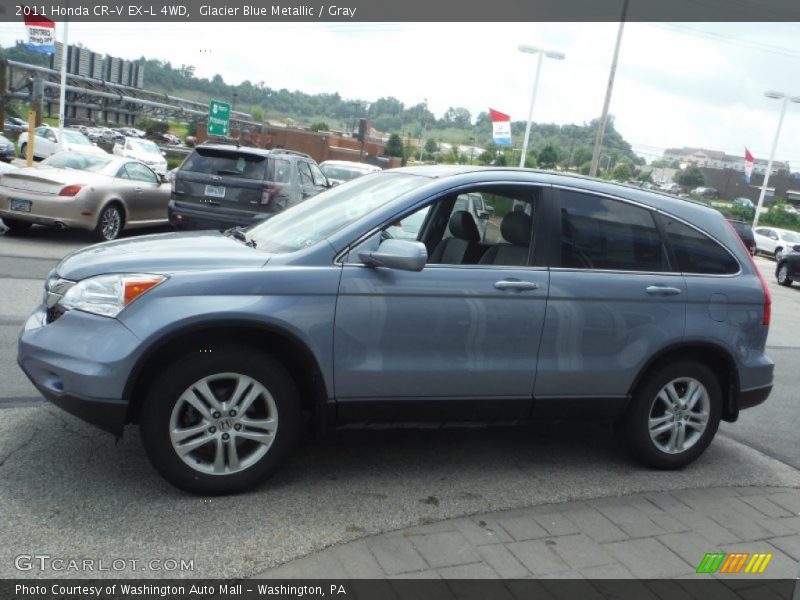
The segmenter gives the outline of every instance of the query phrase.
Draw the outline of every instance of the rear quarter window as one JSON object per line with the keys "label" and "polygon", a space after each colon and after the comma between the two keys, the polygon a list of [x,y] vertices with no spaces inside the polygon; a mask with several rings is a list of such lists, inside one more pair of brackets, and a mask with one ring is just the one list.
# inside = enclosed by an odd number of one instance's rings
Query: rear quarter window
{"label": "rear quarter window", "polygon": [[671,217],[658,215],[667,236],[680,271],[684,273],[718,275],[734,274],[740,271],[739,263],[722,245],[705,234]]}

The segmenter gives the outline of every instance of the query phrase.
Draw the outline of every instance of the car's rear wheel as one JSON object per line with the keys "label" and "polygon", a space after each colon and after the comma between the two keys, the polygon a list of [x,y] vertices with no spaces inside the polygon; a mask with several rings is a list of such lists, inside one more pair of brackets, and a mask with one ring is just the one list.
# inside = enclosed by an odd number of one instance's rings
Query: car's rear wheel
{"label": "car's rear wheel", "polygon": [[3,223],[10,229],[12,233],[19,233],[24,232],[30,229],[32,225],[31,222],[14,219],[7,218],[3,218]]}
{"label": "car's rear wheel", "polygon": [[236,493],[247,490],[260,483],[280,467],[297,437],[300,412],[298,395],[293,380],[283,366],[269,355],[253,349],[233,346],[200,348],[168,367],[152,386],[142,410],[141,427],[143,443],[152,464],[172,485],[189,492],[205,495]]}
{"label": "car's rear wheel", "polygon": [[27,143],[23,143],[20,147],[20,157],[22,158],[26,158],[27,154]]}
{"label": "car's rear wheel", "polygon": [[778,247],[774,252],[773,258],[778,262],[781,258],[783,254],[783,249],[782,247]]}
{"label": "car's rear wheel", "polygon": [[779,265],[776,276],[777,281],[780,285],[785,286],[792,286],[793,280],[789,276],[789,269],[787,264],[785,263]]}
{"label": "car's rear wheel", "polygon": [[96,237],[101,241],[110,241],[116,239],[119,235],[123,228],[124,220],[121,210],[117,204],[111,204],[102,209],[97,225],[94,231]]}
{"label": "car's rear wheel", "polygon": [[661,469],[675,469],[688,465],[699,457],[709,445],[717,431],[721,415],[722,395],[718,380],[711,370],[699,363],[688,361],[677,361],[653,370],[638,389],[626,414],[619,422],[616,429],[622,443],[636,460],[648,466]]}

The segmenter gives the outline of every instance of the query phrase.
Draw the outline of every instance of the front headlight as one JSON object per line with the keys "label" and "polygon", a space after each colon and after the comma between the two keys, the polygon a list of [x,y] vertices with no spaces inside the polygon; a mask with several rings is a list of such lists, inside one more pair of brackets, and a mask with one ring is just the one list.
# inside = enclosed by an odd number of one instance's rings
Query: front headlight
{"label": "front headlight", "polygon": [[78,282],[69,289],[58,304],[65,309],[76,309],[103,316],[115,317],[129,304],[146,292],[166,280],[165,276],[149,274],[112,274],[92,277]]}

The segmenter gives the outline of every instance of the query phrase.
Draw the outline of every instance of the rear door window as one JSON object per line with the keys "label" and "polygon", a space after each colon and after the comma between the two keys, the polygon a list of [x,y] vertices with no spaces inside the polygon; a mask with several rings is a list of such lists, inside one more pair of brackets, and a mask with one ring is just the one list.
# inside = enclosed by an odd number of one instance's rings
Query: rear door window
{"label": "rear door window", "polygon": [[561,267],[573,268],[624,271],[659,272],[667,269],[666,252],[650,210],[612,199],[578,192],[561,190],[559,194],[561,210]]}
{"label": "rear door window", "polygon": [[720,275],[737,273],[740,269],[739,264],[736,260],[722,245],[703,233],[671,217],[660,215],[658,216],[666,233],[681,272],[686,273]]}

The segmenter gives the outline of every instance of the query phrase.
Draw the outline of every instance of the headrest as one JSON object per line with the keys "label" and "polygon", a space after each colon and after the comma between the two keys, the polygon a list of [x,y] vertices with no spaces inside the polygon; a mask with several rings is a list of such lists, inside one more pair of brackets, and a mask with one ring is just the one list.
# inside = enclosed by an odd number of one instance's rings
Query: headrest
{"label": "headrest", "polygon": [[502,218],[500,228],[501,234],[505,240],[515,245],[524,246],[529,246],[531,241],[532,221],[531,217],[525,213],[520,211],[512,211]]}
{"label": "headrest", "polygon": [[472,242],[480,242],[481,236],[472,214],[467,211],[456,211],[451,216],[449,222],[449,229],[453,236],[460,239]]}

